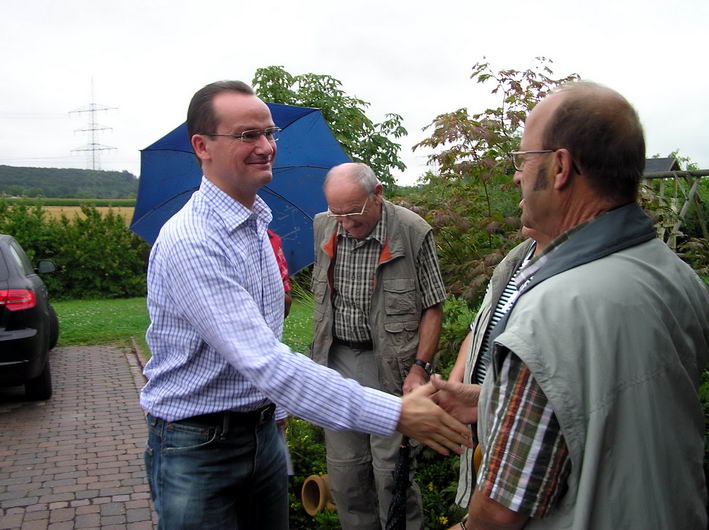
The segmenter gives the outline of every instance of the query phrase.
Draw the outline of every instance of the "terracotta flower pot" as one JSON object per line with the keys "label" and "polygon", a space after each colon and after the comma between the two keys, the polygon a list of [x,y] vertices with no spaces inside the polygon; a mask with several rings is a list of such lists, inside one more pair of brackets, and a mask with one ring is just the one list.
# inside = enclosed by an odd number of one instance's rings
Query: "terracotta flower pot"
{"label": "terracotta flower pot", "polygon": [[322,475],[311,475],[304,480],[301,492],[301,498],[304,509],[309,515],[314,516],[321,511],[326,508],[334,510],[336,509],[333,499],[330,492],[327,473]]}

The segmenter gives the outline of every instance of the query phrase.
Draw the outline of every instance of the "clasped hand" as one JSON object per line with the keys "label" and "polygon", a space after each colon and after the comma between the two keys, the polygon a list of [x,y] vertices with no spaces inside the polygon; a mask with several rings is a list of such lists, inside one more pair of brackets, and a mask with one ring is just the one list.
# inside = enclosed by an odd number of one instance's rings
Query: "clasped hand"
{"label": "clasped hand", "polygon": [[447,381],[437,374],[433,374],[431,382],[436,391],[431,397],[434,402],[459,421],[465,424],[472,424],[477,422],[478,412],[478,402],[481,390],[481,386],[476,384],[468,384],[452,381]]}

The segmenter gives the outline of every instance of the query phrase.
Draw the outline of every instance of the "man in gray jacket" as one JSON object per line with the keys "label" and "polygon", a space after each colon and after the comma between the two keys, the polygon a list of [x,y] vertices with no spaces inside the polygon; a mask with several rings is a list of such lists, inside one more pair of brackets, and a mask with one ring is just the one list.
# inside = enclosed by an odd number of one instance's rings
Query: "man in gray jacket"
{"label": "man in gray jacket", "polygon": [[472,386],[434,381],[448,400],[447,409],[458,413],[468,404],[469,422],[476,418],[483,457],[464,528],[598,528],[688,529],[707,528],[706,487],[702,466],[704,451],[704,420],[697,392],[709,352],[709,294],[703,281],[657,237],[651,221],[636,202],[645,156],[643,131],[635,111],[619,93],[595,84],[582,82],[565,86],[540,102],[528,116],[520,151],[512,153],[516,171],[514,180],[521,190],[522,224],[545,249],[522,270],[517,280],[518,294],[510,301],[507,313],[491,332],[492,355],[478,403]]}

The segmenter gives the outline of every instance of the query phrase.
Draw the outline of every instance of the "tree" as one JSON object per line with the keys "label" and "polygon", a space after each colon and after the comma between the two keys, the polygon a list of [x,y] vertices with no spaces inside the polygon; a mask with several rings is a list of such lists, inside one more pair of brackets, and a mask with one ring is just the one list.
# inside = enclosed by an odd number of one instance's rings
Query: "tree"
{"label": "tree", "polygon": [[403,171],[406,167],[398,155],[402,147],[390,138],[400,138],[408,133],[402,125],[403,118],[399,114],[388,113],[385,120],[380,123],[373,122],[364,112],[370,104],[366,101],[348,95],[343,89],[340,81],[328,75],[308,73],[295,76],[289,73],[281,66],[271,66],[257,69],[251,84],[260,98],[269,102],[319,108],[335,136],[349,156],[355,161],[367,163],[383,183],[389,186],[396,184],[391,170],[398,169]]}
{"label": "tree", "polygon": [[423,177],[424,189],[411,206],[431,222],[437,235],[441,268],[450,291],[472,302],[480,299],[494,267],[520,238],[518,212],[519,195],[511,179],[513,171],[508,152],[518,148],[527,114],[533,106],[557,86],[579,78],[574,74],[555,79],[551,67],[552,60],[540,57],[532,68],[524,70],[505,69],[495,72],[487,61],[479,62],[472,67],[471,79],[480,84],[493,84],[491,94],[499,97],[500,105],[471,115],[466,107],[437,116],[427,128],[431,130],[431,136],[416,145],[414,149],[425,146],[433,149],[428,162],[438,170],[429,172]]}

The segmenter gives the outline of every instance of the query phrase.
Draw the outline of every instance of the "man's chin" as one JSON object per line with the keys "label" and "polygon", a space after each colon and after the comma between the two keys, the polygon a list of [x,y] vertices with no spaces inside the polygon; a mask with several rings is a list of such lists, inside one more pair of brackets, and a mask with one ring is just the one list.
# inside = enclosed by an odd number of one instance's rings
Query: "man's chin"
{"label": "man's chin", "polygon": [[536,233],[534,229],[529,227],[525,225],[523,225],[521,229],[521,232],[523,236],[528,238],[532,237],[533,239],[533,235]]}
{"label": "man's chin", "polygon": [[272,181],[273,177],[272,169],[270,167],[268,168],[264,168],[260,170],[256,170],[255,172],[261,180],[267,183]]}

